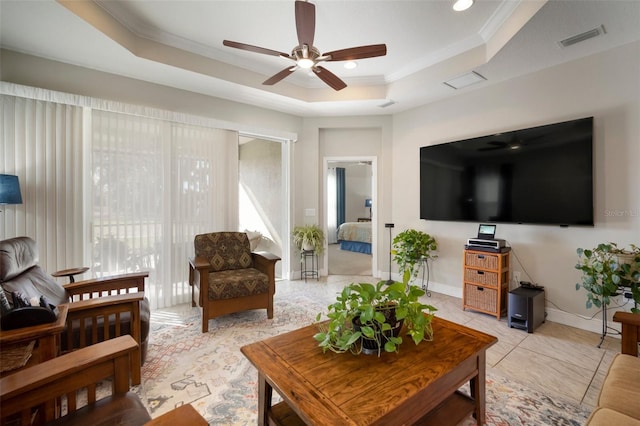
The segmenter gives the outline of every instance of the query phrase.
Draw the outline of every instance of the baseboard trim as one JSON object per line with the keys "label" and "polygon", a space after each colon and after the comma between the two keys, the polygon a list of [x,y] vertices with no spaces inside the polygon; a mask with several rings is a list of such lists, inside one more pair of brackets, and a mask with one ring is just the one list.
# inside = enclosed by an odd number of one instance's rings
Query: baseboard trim
{"label": "baseboard trim", "polygon": [[458,287],[453,286],[436,282],[429,282],[428,287],[429,291],[433,291],[434,292],[457,298],[462,299],[462,289]]}
{"label": "baseboard trim", "polygon": [[[584,317],[557,309],[548,307],[546,306],[547,320],[557,323],[600,334],[602,333],[602,329],[603,323],[601,318],[588,318]],[[615,330],[620,331],[620,324],[616,323],[611,320],[607,320],[608,327]],[[620,337],[614,334],[610,336],[618,338]]]}

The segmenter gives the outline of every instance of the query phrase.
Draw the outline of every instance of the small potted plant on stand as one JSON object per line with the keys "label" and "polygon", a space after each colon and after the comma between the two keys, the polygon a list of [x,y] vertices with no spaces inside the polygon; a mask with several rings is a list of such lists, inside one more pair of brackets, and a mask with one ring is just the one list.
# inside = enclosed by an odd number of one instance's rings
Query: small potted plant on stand
{"label": "small potted plant on stand", "polygon": [[325,237],[323,231],[316,224],[298,226],[293,229],[293,241],[299,251],[307,251],[314,250],[316,254],[320,255],[323,253]]}
{"label": "small potted plant on stand", "polygon": [[[428,260],[437,258],[437,255],[433,253],[438,247],[435,238],[424,232],[413,229],[409,229],[400,233],[393,239],[392,252],[395,261],[398,265],[403,281],[407,283],[416,278],[420,269],[420,263],[425,262],[428,272]],[[429,276],[427,271],[426,288],[428,288]]]}
{"label": "small potted plant on stand", "polygon": [[[579,263],[574,267],[582,272],[582,282],[575,285],[576,289],[584,288],[587,292],[586,308],[588,309],[595,305],[598,308],[606,308],[611,302],[611,298],[621,294],[621,288],[630,287],[635,304],[640,303],[640,291],[638,287],[640,280],[640,248],[632,244],[630,250],[618,248],[617,243],[601,243],[596,248],[590,249],[577,248],[577,253],[579,257]],[[638,308],[634,307],[631,312],[640,313]]]}
{"label": "small potted plant on stand", "polygon": [[638,303],[640,303],[640,248],[632,244],[630,250],[618,248],[617,243],[601,243],[596,248],[590,249],[577,248],[577,253],[580,261],[574,267],[582,272],[582,282],[575,285],[576,291],[583,287],[587,292],[586,308],[589,309],[594,306],[602,309],[603,316],[602,333],[599,347],[601,346],[608,331],[607,320],[607,308],[610,304],[613,297],[623,294],[625,288],[629,288],[634,304],[630,311],[639,315]]}
{"label": "small potted plant on stand", "polygon": [[[430,341],[434,337],[431,324],[436,308],[422,303],[419,298],[426,293],[421,289],[406,282],[397,282],[387,285],[387,281],[379,281],[376,285],[368,283],[353,283],[346,286],[338,296],[335,303],[328,307],[328,322],[320,324],[320,331],[314,337],[324,351],[330,350],[337,353],[350,351],[355,354],[363,353],[368,354],[387,352],[397,352],[403,340],[400,332],[404,324],[408,334],[416,345],[423,341]],[[318,314],[317,321],[321,320],[322,314]]]}

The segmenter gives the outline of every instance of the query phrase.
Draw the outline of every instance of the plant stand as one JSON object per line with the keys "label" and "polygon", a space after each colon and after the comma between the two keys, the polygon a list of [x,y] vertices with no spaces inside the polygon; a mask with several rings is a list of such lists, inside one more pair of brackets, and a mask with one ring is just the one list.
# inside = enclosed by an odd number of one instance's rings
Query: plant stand
{"label": "plant stand", "polygon": [[[306,283],[308,277],[312,278],[319,279],[318,267],[318,263],[317,256],[314,250],[302,250],[301,255],[301,267],[302,265],[301,274],[301,279],[304,279]],[[310,259],[310,265],[307,264]]]}
{"label": "plant stand", "polygon": [[599,349],[603,343],[608,331],[607,318],[607,305],[603,303],[602,310],[603,315],[602,324],[602,329],[601,338],[599,343],[597,346]]}
{"label": "plant stand", "polygon": [[[614,333],[609,332],[607,313],[607,305],[603,303],[602,308],[602,315],[603,313],[601,338],[599,343],[596,347],[600,348],[604,341],[605,337],[609,334],[620,335],[621,333],[617,331]],[[623,295],[627,290],[631,291],[631,287],[622,287],[622,293],[619,293],[619,295]],[[637,307],[637,303],[634,302],[634,307],[638,308]]]}
{"label": "plant stand", "polygon": [[[429,287],[430,273],[428,260],[430,260],[426,258],[421,259],[422,265],[422,283],[421,287],[423,291],[424,290],[427,297],[431,297],[431,293],[428,288]],[[426,283],[425,280],[425,273],[426,275]]]}

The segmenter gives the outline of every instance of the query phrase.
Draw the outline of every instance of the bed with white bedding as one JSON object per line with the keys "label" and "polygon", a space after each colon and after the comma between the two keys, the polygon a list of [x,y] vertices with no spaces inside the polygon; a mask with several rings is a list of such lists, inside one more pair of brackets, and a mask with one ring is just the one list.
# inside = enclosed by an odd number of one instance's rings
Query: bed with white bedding
{"label": "bed with white bedding", "polygon": [[337,238],[341,249],[349,251],[362,253],[371,254],[372,231],[371,222],[345,222],[339,226]]}

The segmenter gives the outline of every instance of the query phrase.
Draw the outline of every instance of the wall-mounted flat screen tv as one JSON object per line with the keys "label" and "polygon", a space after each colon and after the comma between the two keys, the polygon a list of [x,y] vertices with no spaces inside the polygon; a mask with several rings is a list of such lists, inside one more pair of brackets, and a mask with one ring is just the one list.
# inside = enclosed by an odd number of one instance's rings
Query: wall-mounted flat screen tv
{"label": "wall-mounted flat screen tv", "polygon": [[593,117],[575,120],[424,147],[420,148],[420,217],[427,220],[536,224],[593,226]]}

